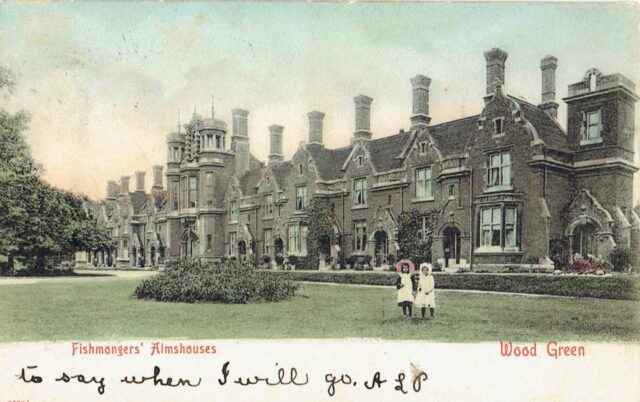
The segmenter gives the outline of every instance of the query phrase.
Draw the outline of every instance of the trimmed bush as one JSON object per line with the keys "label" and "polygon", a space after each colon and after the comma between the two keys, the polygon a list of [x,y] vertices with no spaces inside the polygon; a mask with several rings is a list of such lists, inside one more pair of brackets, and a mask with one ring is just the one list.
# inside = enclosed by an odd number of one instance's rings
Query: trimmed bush
{"label": "trimmed bush", "polygon": [[628,248],[621,247],[617,247],[613,249],[610,255],[610,260],[614,270],[618,272],[622,272],[627,270],[631,267],[632,261],[632,254]]}
{"label": "trimmed bush", "polygon": [[608,270],[604,262],[588,259],[581,260],[575,261],[566,266],[566,271],[570,273],[585,274],[594,274],[600,271],[604,273]]}
{"label": "trimmed bush", "polygon": [[[436,288],[443,289],[457,289],[491,291],[513,293],[541,294],[574,297],[587,297],[607,299],[632,300],[640,300],[640,278],[629,276],[616,276],[606,277],[569,275],[559,276],[528,274],[482,274],[468,273],[466,274],[434,274]],[[297,281],[395,286],[397,274],[385,272],[349,273],[323,272],[293,272],[284,274]]]}
{"label": "trimmed bush", "polygon": [[198,302],[230,303],[245,303],[261,301],[271,302],[284,300],[293,297],[298,286],[289,278],[270,271],[260,270],[247,266],[242,266],[236,263],[209,265],[196,260],[182,260],[168,266],[164,271],[142,281],[135,291],[136,297],[140,299],[153,299],[158,301],[181,302],[191,303]]}

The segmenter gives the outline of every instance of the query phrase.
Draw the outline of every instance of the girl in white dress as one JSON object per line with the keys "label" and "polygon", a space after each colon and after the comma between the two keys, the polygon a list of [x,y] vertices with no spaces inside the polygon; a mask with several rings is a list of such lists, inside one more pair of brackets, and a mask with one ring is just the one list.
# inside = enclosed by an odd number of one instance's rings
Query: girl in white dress
{"label": "girl in white dress", "polygon": [[426,308],[429,307],[430,309],[431,318],[434,318],[435,308],[435,289],[434,278],[431,273],[432,269],[432,265],[428,263],[422,263],[420,266],[420,273],[417,293],[414,302],[415,306],[421,308],[421,314],[422,318],[425,318]]}
{"label": "girl in white dress", "polygon": [[403,315],[408,315],[411,319],[412,315],[413,293],[414,284],[411,273],[414,264],[409,260],[402,260],[397,263],[396,268],[398,275],[396,284],[397,290],[397,300],[398,306],[402,307]]}

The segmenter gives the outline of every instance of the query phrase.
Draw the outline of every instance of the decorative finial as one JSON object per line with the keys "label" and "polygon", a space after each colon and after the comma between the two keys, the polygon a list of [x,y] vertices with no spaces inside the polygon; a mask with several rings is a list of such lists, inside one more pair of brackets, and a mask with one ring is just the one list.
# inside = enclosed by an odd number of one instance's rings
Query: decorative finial
{"label": "decorative finial", "polygon": [[178,108],[178,134],[182,133],[181,132],[181,121],[180,108]]}
{"label": "decorative finial", "polygon": [[211,102],[211,117],[213,121],[215,113],[214,102],[214,97],[212,93]]}

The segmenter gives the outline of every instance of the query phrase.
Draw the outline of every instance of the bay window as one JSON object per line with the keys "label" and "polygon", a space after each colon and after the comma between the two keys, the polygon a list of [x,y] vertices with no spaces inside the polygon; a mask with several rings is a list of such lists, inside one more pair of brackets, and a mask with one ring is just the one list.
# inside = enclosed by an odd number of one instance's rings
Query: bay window
{"label": "bay window", "polygon": [[304,225],[298,224],[292,224],[288,226],[288,249],[289,253],[306,255],[307,251],[307,245],[308,227]]}
{"label": "bay window", "polygon": [[480,210],[479,246],[489,250],[498,251],[508,249],[517,249],[519,246],[519,241],[517,233],[517,208],[514,206],[500,206],[495,206],[485,207]]}

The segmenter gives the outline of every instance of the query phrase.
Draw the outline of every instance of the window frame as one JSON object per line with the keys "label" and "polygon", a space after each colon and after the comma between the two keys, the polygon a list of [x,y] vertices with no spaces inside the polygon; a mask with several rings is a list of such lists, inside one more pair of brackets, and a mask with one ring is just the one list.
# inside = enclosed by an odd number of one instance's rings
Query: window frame
{"label": "window frame", "polygon": [[[434,199],[435,189],[435,184],[433,178],[433,170],[431,165],[415,168],[414,175],[415,191],[415,195],[416,199],[421,200],[427,200]],[[422,180],[420,177],[420,172],[425,172],[424,178]],[[421,188],[423,189],[423,193],[420,192]]]}
{"label": "window frame", "polygon": [[270,194],[264,194],[263,197],[263,216],[264,218],[268,218],[273,216],[274,204],[274,198],[273,193],[268,193]]}
{"label": "window frame", "polygon": [[[511,176],[512,170],[512,164],[509,150],[504,150],[487,154],[488,162],[487,164],[485,184],[487,189],[502,189],[511,188],[512,184],[512,180]],[[493,166],[494,157],[498,157],[499,161],[497,166]],[[506,155],[508,158],[508,163],[503,162]],[[496,183],[494,183],[493,177],[495,172]]]}
{"label": "window frame", "polygon": [[[500,136],[505,135],[505,120],[504,116],[503,116],[492,119],[494,132],[493,130],[493,136]],[[500,127],[500,130],[498,130],[498,127]]]}
{"label": "window frame", "polygon": [[[477,247],[476,251],[481,252],[520,252],[521,242],[519,229],[518,208],[516,205],[494,204],[484,206],[479,209],[479,214]],[[484,219],[486,215],[489,219]]]}
{"label": "window frame", "polygon": [[229,204],[229,223],[237,223],[238,221],[238,208],[237,201],[235,200],[231,200]]}
{"label": "window frame", "polygon": [[368,202],[368,182],[366,177],[353,178],[353,202],[355,206],[366,206]]}
{"label": "window frame", "polygon": [[213,172],[205,172],[205,200],[206,206],[213,206],[214,202],[214,196],[215,178]]}
{"label": "window frame", "polygon": [[354,252],[366,252],[367,238],[367,224],[366,220],[354,220],[353,223],[353,237],[352,246]]}
{"label": "window frame", "polygon": [[[297,211],[301,211],[308,207],[308,194],[307,185],[300,185],[295,187],[295,202],[296,200],[295,209]],[[299,190],[301,190],[304,189],[304,194],[300,194]]]}

